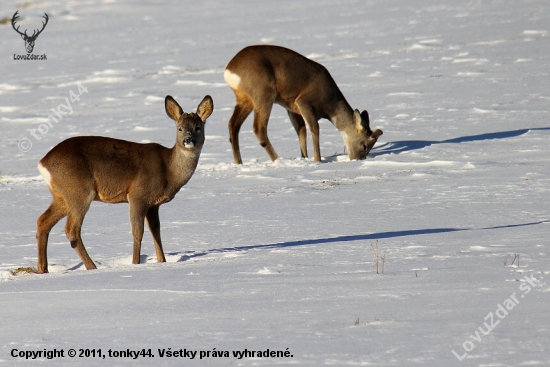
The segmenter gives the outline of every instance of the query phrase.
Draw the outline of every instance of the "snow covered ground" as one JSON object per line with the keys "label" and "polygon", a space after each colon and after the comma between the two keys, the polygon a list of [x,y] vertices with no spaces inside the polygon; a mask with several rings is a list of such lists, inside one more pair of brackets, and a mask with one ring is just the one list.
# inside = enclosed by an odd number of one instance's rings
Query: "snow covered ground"
{"label": "snow covered ground", "polygon": [[[22,6],[20,1],[2,1],[0,19],[20,11],[22,27],[37,27],[46,11],[50,22],[36,41],[34,54],[47,54],[47,61],[14,61],[12,54],[25,54],[24,43],[8,23],[0,26],[0,365],[24,365],[26,352],[63,351],[63,358],[38,358],[41,363],[60,365],[207,365],[534,366],[550,366],[549,204],[550,192],[550,86],[550,2],[542,0],[512,1],[328,0],[290,1],[72,1],[50,0]],[[57,143],[74,135],[104,135],[123,139],[174,145],[174,124],[164,113],[163,98],[171,93],[186,111],[193,111],[206,93],[212,95],[216,109],[206,124],[207,139],[196,174],[173,201],[161,207],[162,236],[168,263],[157,265],[150,233],[145,232],[142,250],[144,265],[131,265],[132,245],[127,205],[93,204],[84,222],[83,240],[99,270],[86,272],[64,235],[63,221],[51,231],[49,247],[50,275],[12,275],[10,269],[36,265],[35,223],[52,198],[35,165]],[[291,48],[327,66],[353,108],[369,109],[372,125],[385,131],[366,161],[348,161],[339,132],[327,121],[321,120],[322,164],[299,158],[298,140],[283,108],[274,107],[268,132],[280,159],[272,164],[254,136],[249,117],[240,134],[244,166],[234,165],[226,127],[234,105],[234,94],[223,82],[223,66],[244,46],[260,43],[277,44]],[[373,250],[377,246],[386,263],[377,275],[373,268]],[[64,113],[54,126],[39,130],[53,110]],[[161,357],[162,350],[188,352],[182,357]],[[60,108],[72,92],[79,96],[68,109]],[[266,350],[279,352],[279,357],[250,356]],[[123,356],[129,351],[147,351],[135,359]],[[77,82],[88,90],[80,95]]]}

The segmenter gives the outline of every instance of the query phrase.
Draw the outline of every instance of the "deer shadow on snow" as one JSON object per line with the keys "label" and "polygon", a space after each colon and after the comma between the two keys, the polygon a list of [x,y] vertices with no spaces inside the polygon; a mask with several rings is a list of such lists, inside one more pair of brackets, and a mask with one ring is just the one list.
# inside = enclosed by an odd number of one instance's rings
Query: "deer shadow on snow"
{"label": "deer shadow on snow", "polygon": [[531,128],[508,131],[488,133],[476,135],[467,136],[440,141],[418,140],[407,140],[392,142],[388,142],[374,147],[368,156],[375,157],[380,155],[393,154],[398,154],[404,152],[422,149],[433,145],[444,144],[452,144],[499,139],[504,139],[516,137],[523,135],[531,131],[546,131],[550,130],[550,126],[543,128]]}
{"label": "deer shadow on snow", "polygon": [[[433,228],[406,230],[342,236],[325,238],[298,240],[278,243],[273,243],[210,249],[211,250],[197,251],[176,252],[166,253],[170,256],[179,257],[175,262],[183,262],[195,258],[213,254],[239,252],[251,250],[261,250],[287,248],[292,247],[356,241],[364,241],[423,235],[479,230],[490,230],[520,227],[536,225],[546,223],[550,223],[547,219],[537,222],[517,224],[513,224],[482,228]],[[382,145],[371,150],[370,155],[374,156],[388,154],[393,154],[420,149],[438,144],[450,144],[499,139],[511,138],[523,135],[531,131],[550,131],[550,127],[538,128],[524,129],[467,136],[440,141],[404,140],[406,141],[389,142]],[[149,256],[147,255],[140,255],[141,263],[145,263]],[[82,265],[79,264],[74,267],[67,270],[74,270]]]}
{"label": "deer shadow on snow", "polygon": [[309,239],[292,241],[277,243],[230,247],[206,250],[198,252],[190,251],[185,253],[177,252],[169,253],[170,256],[181,256],[176,262],[181,262],[189,260],[193,258],[214,254],[240,252],[251,250],[265,250],[286,248],[313,245],[334,244],[336,243],[358,241],[373,241],[377,240],[411,236],[436,234],[467,231],[478,230],[493,230],[522,227],[550,223],[549,219],[540,221],[527,223],[505,225],[480,228],[432,228],[382,232],[376,233],[340,236],[327,238]]}
{"label": "deer shadow on snow", "polygon": [[[377,233],[350,235],[323,238],[299,240],[275,243],[265,243],[261,244],[218,248],[200,251],[172,252],[167,252],[166,255],[173,257],[180,257],[174,262],[184,262],[196,258],[216,254],[245,252],[251,250],[267,250],[288,248],[306,246],[330,244],[336,244],[345,242],[362,241],[374,241],[378,240],[423,235],[427,235],[448,233],[470,231],[482,231],[514,228],[532,226],[542,224],[549,224],[550,220],[542,220],[534,222],[479,228],[431,228],[381,232]],[[149,260],[154,260],[149,255],[141,254],[141,264],[145,263]],[[83,264],[81,262],[66,270],[76,270],[82,268]]]}
{"label": "deer shadow on snow", "polygon": [[[256,249],[273,249],[300,246],[355,241],[374,240],[419,235],[423,235],[444,233],[475,230],[489,230],[519,227],[535,225],[550,222],[546,220],[530,223],[514,224],[475,229],[476,228],[439,228],[395,231],[367,234],[342,236],[329,238],[298,240],[280,243],[230,247],[225,248],[213,249],[200,252],[188,252],[183,254],[180,252],[171,253],[172,256],[180,256],[179,262],[188,260],[197,257],[218,253],[238,252]],[[550,131],[550,127],[538,128],[522,129],[460,137],[441,141],[436,141],[408,140],[386,143],[378,147],[373,148],[369,155],[374,156],[388,154],[397,154],[403,152],[421,149],[427,147],[438,144],[453,144],[498,139],[502,139],[511,138],[523,135],[531,131]]]}

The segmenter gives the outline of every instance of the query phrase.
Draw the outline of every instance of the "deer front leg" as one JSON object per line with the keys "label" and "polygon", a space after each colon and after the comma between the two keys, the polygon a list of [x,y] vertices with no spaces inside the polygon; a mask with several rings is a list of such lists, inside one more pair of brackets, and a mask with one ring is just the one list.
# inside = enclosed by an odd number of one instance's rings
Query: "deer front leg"
{"label": "deer front leg", "polygon": [[298,135],[302,158],[308,157],[307,148],[307,133],[306,126],[304,120],[301,115],[295,113],[290,111],[288,111],[289,118]]}
{"label": "deer front leg", "polygon": [[148,211],[148,206],[144,204],[139,201],[133,200],[135,201],[129,200],[130,208],[130,221],[132,230],[133,240],[133,257],[132,264],[140,264],[141,245],[144,229],[144,222],[146,214]]}
{"label": "deer front leg", "polygon": [[166,261],[162,246],[160,231],[159,206],[154,206],[149,208],[147,212],[146,217],[148,225],[153,237],[154,241],[157,260],[159,262],[166,262]]}
{"label": "deer front leg", "polygon": [[310,129],[312,137],[314,152],[314,161],[319,162],[321,161],[320,145],[319,136],[319,124],[317,119],[310,106],[310,104],[301,99],[296,101],[296,105],[299,107],[301,115],[308,125]]}

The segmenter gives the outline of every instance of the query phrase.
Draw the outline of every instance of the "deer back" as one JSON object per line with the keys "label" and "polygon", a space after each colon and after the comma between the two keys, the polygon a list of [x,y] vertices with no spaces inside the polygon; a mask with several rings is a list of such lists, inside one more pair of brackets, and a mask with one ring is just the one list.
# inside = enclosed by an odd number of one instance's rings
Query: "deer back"
{"label": "deer back", "polygon": [[226,68],[234,77],[235,82],[230,86],[234,89],[245,92],[250,96],[261,96],[266,85],[274,86],[277,94],[275,102],[292,111],[299,113],[299,109],[293,104],[298,97],[305,96],[318,113],[318,118],[330,116],[333,107],[339,101],[346,100],[328,71],[323,65],[311,60],[292,50],[280,46],[264,45],[247,46],[236,54],[228,64]]}
{"label": "deer back", "polygon": [[47,170],[50,178],[48,184],[53,191],[62,193],[67,190],[80,188],[84,191],[89,190],[95,192],[95,200],[114,203],[127,201],[127,195],[133,190],[153,189],[167,186],[162,182],[167,180],[169,149],[155,143],[143,144],[135,143],[123,140],[97,136],[81,136],[67,139],[51,149],[40,162],[41,171]]}

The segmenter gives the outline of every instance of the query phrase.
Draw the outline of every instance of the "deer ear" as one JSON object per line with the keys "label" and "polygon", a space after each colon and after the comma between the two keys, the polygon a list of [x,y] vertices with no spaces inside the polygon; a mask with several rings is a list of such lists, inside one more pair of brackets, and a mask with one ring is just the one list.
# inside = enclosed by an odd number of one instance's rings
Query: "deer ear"
{"label": "deer ear", "polygon": [[364,126],[362,122],[362,118],[360,113],[359,110],[355,109],[353,118],[355,126],[358,132],[360,132],[364,131]]}
{"label": "deer ear", "polygon": [[177,122],[182,114],[183,114],[183,110],[182,109],[172,96],[168,95],[167,95],[165,99],[165,109],[168,116],[173,120]]}
{"label": "deer ear", "polygon": [[364,126],[366,126],[368,136],[369,135],[371,135],[373,133],[370,127],[370,120],[368,112],[365,110],[364,109],[361,113],[361,115],[363,122]]}
{"label": "deer ear", "polygon": [[369,139],[373,139],[377,140],[379,137],[379,136],[383,135],[383,131],[379,129],[375,129],[377,130],[373,132],[369,137]]}
{"label": "deer ear", "polygon": [[361,112],[361,116],[366,125],[369,126],[370,124],[370,120],[369,116],[368,111],[364,110]]}
{"label": "deer ear", "polygon": [[212,98],[208,95],[206,95],[197,108],[197,114],[205,124],[207,118],[210,116],[213,111],[214,105],[213,107],[213,102]]}

